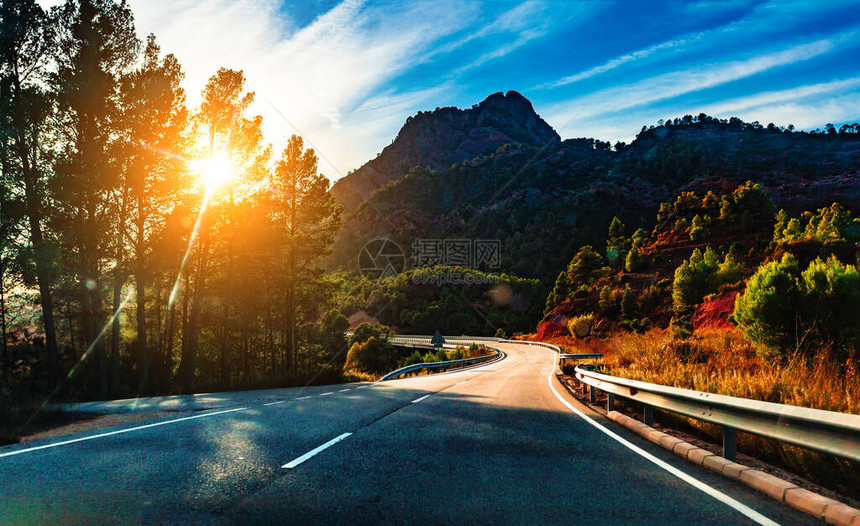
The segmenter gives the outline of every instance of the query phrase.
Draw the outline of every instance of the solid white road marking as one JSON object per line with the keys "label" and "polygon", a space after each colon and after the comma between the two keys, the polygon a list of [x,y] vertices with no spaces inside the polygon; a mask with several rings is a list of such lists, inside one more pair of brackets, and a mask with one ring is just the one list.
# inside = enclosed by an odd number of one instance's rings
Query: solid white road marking
{"label": "solid white road marking", "polygon": [[298,398],[295,400],[303,400],[311,398],[313,396],[306,396]]}
{"label": "solid white road marking", "polygon": [[327,393],[323,393],[318,396],[324,396],[331,395],[334,393],[332,392],[325,392]]}
{"label": "solid white road marking", "polygon": [[559,394],[552,383],[552,377],[559,357],[555,355],[553,367],[547,377],[547,382],[554,395],[569,409],[590,424],[611,438],[680,479],[741,513],[758,524],[770,526],[779,526],[779,524],[740,502],[658,458],[628,441],[594,420],[572,405]]}
{"label": "solid white road marking", "polygon": [[426,395],[425,395],[411,402],[413,404],[418,403],[427,398],[431,396],[430,394]]}
{"label": "solid white road marking", "polygon": [[278,401],[262,404],[265,406],[271,406],[285,403],[288,401],[284,400],[280,400],[282,401]]}
{"label": "solid white road marking", "polygon": [[347,432],[310,451],[290,462],[281,467],[287,469],[292,469],[314,456],[335,444],[352,435],[353,433]]}
{"label": "solid white road marking", "polygon": [[245,407],[231,409],[181,418],[144,425],[131,428],[114,431],[53,443],[4,453],[0,453],[0,458],[21,454],[38,450],[46,449],[99,438],[131,432],[180,422],[190,420],[223,414],[248,409]]}

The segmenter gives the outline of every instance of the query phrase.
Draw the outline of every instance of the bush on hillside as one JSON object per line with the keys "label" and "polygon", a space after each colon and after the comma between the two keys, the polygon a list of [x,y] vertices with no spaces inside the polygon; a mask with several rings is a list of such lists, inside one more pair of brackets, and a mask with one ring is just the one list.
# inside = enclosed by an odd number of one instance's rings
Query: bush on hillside
{"label": "bush on hillside", "polygon": [[860,333],[860,275],[854,265],[844,265],[833,256],[825,261],[817,258],[801,273],[797,261],[791,254],[785,254],[781,260],[763,264],[750,279],[745,292],[737,297],[733,318],[750,341],[754,342],[762,355],[784,358],[797,352],[808,355],[829,351],[836,360],[856,359]]}
{"label": "bush on hillside", "polygon": [[567,326],[571,335],[577,338],[583,338],[591,334],[594,323],[594,316],[592,312],[571,318],[568,322]]}

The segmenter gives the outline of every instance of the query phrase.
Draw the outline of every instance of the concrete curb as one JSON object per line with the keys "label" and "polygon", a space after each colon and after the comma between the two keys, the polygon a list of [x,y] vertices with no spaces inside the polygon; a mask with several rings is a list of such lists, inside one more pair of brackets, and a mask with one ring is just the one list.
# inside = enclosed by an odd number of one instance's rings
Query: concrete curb
{"label": "concrete curb", "polygon": [[707,450],[700,448],[652,428],[628,416],[616,411],[609,411],[606,416],[610,419],[622,425],[681,457],[707,469],[739,481],[756,490],[766,494],[777,500],[804,512],[824,520],[828,523],[843,526],[860,526],[860,511],[845,504],[817,494],[764,472],[726,459]]}

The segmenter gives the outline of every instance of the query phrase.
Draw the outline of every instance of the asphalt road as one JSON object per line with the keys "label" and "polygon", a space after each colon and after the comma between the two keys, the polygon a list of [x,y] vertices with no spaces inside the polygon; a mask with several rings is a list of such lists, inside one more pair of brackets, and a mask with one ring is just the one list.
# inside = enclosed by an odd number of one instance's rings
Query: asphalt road
{"label": "asphalt road", "polygon": [[[593,412],[569,397],[552,376],[555,354],[541,347],[500,343],[508,357],[496,363],[464,371],[371,384],[356,384],[153,399],[86,406],[87,410],[177,410],[175,417],[0,448],[0,524],[151,524],[156,523],[227,524],[240,523],[297,524],[387,523],[406,524],[752,524],[756,523],[815,524],[815,520],[735,482],[688,463]],[[701,482],[698,488],[628,447],[635,446]],[[559,398],[620,437],[618,441],[566,406]],[[336,439],[341,440],[309,457],[310,452]]]}

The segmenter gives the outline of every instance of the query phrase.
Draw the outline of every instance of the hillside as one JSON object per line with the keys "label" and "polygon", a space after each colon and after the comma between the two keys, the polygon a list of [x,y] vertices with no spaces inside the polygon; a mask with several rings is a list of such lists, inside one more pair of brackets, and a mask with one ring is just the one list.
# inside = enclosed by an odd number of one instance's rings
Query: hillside
{"label": "hillside", "polygon": [[[860,136],[853,127],[842,133],[805,133],[746,123],[737,119],[719,120],[703,115],[680,118],[660,126],[643,129],[631,144],[611,145],[591,139],[571,139],[544,146],[506,143],[489,153],[450,166],[450,157],[436,165],[409,169],[402,177],[388,181],[346,218],[336,240],[333,264],[353,269],[356,255],[367,239],[387,237],[399,242],[407,254],[414,238],[452,238],[499,239],[502,245],[502,270],[519,276],[538,278],[550,283],[583,244],[601,244],[610,221],[616,215],[631,227],[652,227],[659,203],[671,200],[681,191],[728,191],[748,179],[758,181],[778,206],[790,210],[811,209],[838,201],[853,209],[860,203]],[[408,123],[401,135],[419,119],[424,130],[432,127],[452,110],[447,109],[420,115]],[[393,165],[400,138],[377,161]],[[451,146],[441,140],[435,148],[449,156]],[[422,143],[423,152],[432,150],[432,143]],[[404,158],[399,165],[406,167],[410,162]]]}
{"label": "hillside", "polygon": [[536,114],[530,102],[518,92],[510,91],[506,94],[500,92],[491,95],[471,109],[461,110],[453,107],[439,108],[431,112],[421,112],[408,119],[392,143],[383,150],[379,156],[335,183],[330,191],[347,210],[353,211],[378,188],[403,176],[412,167],[419,166],[434,170],[446,169],[455,163],[486,155],[505,144],[517,143],[541,147],[548,143],[558,143],[560,139],[557,133]]}

